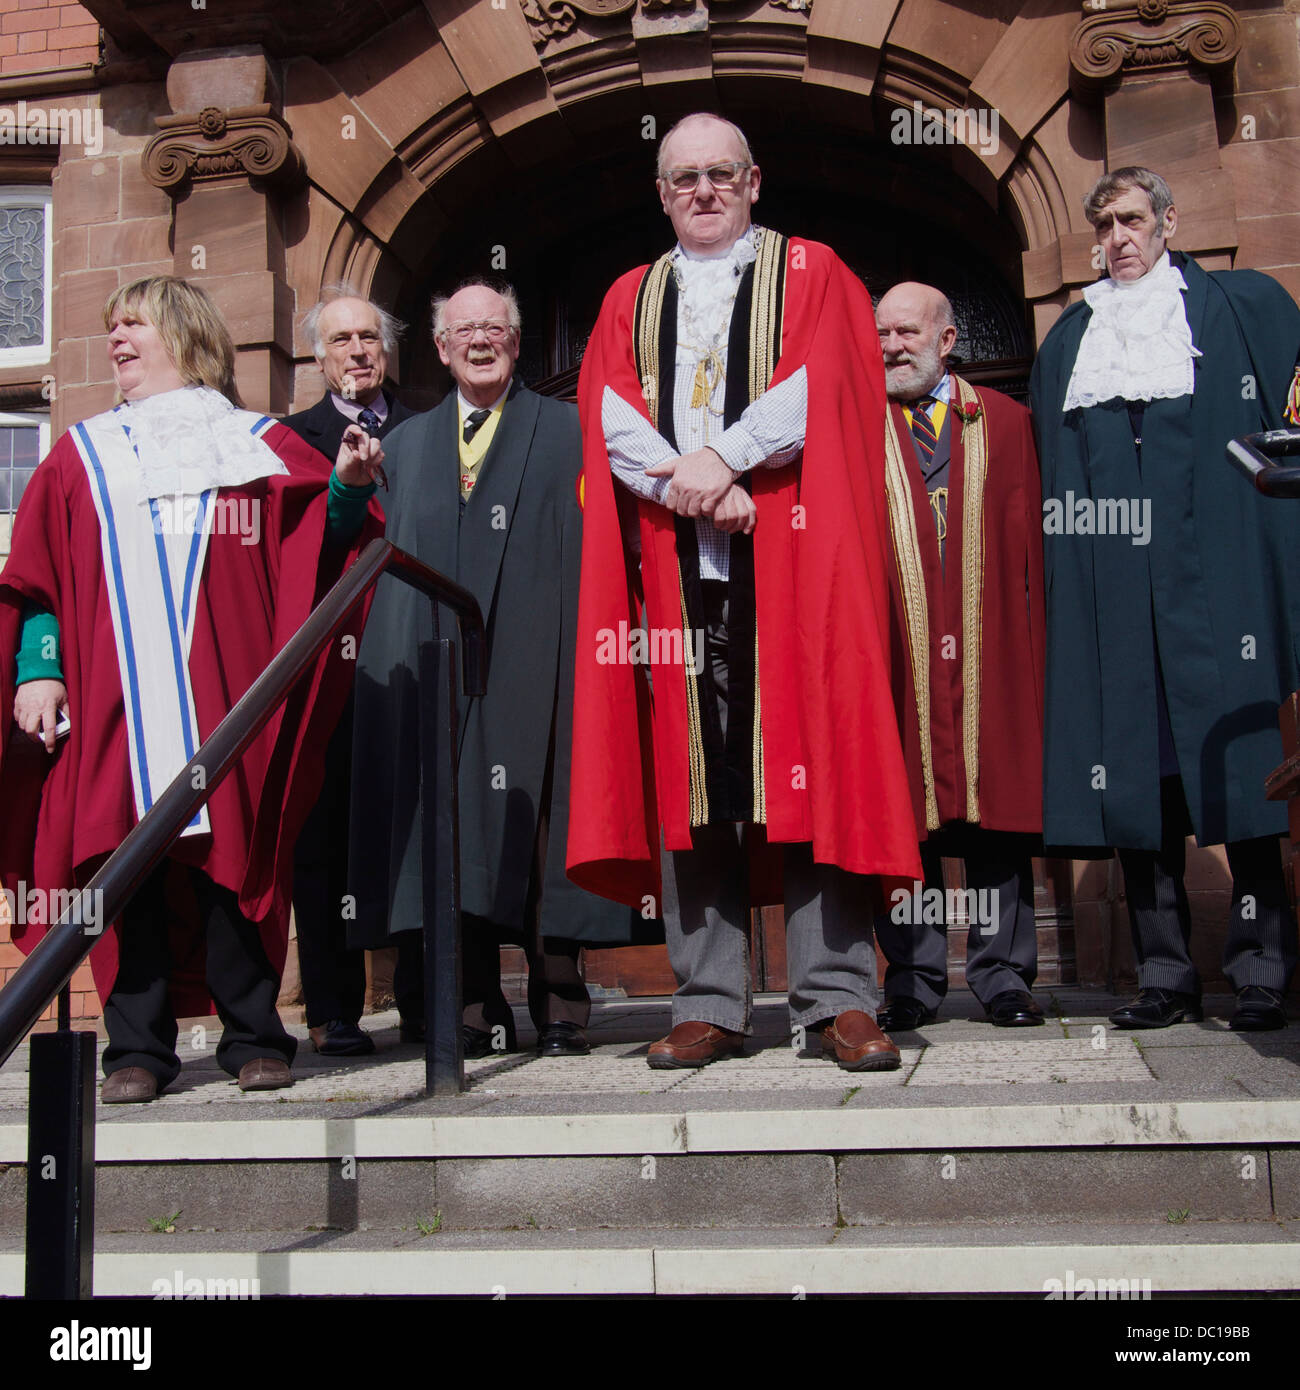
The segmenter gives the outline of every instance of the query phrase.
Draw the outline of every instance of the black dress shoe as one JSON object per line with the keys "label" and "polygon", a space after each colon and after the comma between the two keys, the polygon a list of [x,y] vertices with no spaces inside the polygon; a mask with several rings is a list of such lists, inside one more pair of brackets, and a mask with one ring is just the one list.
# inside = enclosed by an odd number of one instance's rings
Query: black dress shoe
{"label": "black dress shoe", "polygon": [[513,1028],[505,1029],[504,1047],[494,1047],[494,1037],[498,1036],[495,1028],[491,1030],[483,1030],[467,1025],[462,1025],[463,1055],[465,1059],[475,1059],[517,1051],[517,1042]]}
{"label": "black dress shoe", "polygon": [[374,1040],[355,1023],[342,1020],[333,1020],[323,1025],[310,1028],[309,1033],[317,1054],[332,1056],[356,1056],[372,1054],[375,1050]]}
{"label": "black dress shoe", "polygon": [[886,1000],[877,1013],[876,1023],[881,1030],[888,1033],[911,1031],[936,1019],[937,1011],[929,1008],[913,997],[900,995]]}
{"label": "black dress shoe", "polygon": [[1280,1029],[1288,1026],[1281,993],[1266,987],[1258,986],[1247,986],[1237,993],[1237,1008],[1229,1023],[1230,1029],[1238,1031],[1266,1031]]}
{"label": "black dress shoe", "polygon": [[1021,990],[1006,990],[993,997],[985,1006],[988,1021],[995,1026],[1010,1027],[1038,1026],[1044,1023],[1043,1011],[1028,992]]}
{"label": "black dress shoe", "polygon": [[588,1055],[591,1049],[584,1030],[577,1025],[569,1022],[557,1022],[543,1026],[538,1039],[538,1049],[541,1056],[579,1056]]}
{"label": "black dress shoe", "polygon": [[1180,1022],[1200,1022],[1203,1018],[1200,996],[1189,993],[1152,988],[1142,989],[1134,999],[1110,1015],[1110,1020],[1116,1027],[1139,1029],[1164,1027]]}

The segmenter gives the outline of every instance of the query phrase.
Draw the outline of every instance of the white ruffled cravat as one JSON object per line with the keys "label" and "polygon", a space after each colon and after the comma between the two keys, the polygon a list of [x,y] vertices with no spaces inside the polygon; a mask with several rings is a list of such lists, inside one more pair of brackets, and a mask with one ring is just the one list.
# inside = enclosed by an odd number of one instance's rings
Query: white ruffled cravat
{"label": "white ruffled cravat", "polygon": [[190,386],[127,403],[114,417],[127,429],[140,466],[139,499],[198,495],[214,487],[237,487],[262,477],[288,472],[284,464],[264,441],[251,432],[249,422],[260,418],[236,407],[219,392],[206,386]]}
{"label": "white ruffled cravat", "polygon": [[725,357],[727,333],[730,325],[731,310],[744,268],[756,259],[755,238],[756,229],[752,227],[722,255],[709,258],[694,255],[678,245],[673,254],[673,266],[680,292],[679,315],[679,347],[688,347],[700,355],[716,349]]}
{"label": "white ruffled cravat", "polygon": [[1184,301],[1185,280],[1166,252],[1147,274],[1134,282],[1118,282],[1109,277],[1086,288],[1083,296],[1093,312],[1081,340],[1062,409],[1093,406],[1114,399],[1150,401],[1192,395],[1194,380],[1193,358],[1203,355],[1193,344]]}

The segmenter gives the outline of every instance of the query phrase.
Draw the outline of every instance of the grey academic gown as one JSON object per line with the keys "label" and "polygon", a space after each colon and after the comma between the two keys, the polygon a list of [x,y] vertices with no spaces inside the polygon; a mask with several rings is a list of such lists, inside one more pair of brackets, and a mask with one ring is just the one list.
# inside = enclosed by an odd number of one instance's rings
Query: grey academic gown
{"label": "grey academic gown", "polygon": [[[385,439],[387,538],[471,591],[479,601],[488,632],[487,694],[470,700],[458,691],[459,758],[458,773],[462,910],[511,930],[523,929],[540,807],[549,765],[551,812],[542,897],[541,934],[606,945],[628,944],[644,925],[628,909],[585,893],[565,877],[575,634],[582,517],[576,490],[582,455],[577,410],[569,404],[537,395],[515,382],[465,508],[459,506],[458,410],[455,390],[438,407],[403,424]],[[435,638],[435,618],[427,598],[387,575],[379,583],[360,649],[357,680],[349,882],[358,914],[348,936],[353,945],[382,946],[390,935],[421,926],[422,896],[419,800],[419,699],[419,644]],[[455,615],[439,609],[443,634],[456,637]]]}

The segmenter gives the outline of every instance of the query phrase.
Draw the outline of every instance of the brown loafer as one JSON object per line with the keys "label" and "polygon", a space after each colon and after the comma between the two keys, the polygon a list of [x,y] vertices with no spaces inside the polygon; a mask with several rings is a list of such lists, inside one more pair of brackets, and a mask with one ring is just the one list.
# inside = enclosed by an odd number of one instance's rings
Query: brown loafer
{"label": "brown loafer", "polygon": [[900,1051],[867,1013],[853,1009],[840,1014],[822,1029],[822,1047],[825,1054],[833,1056],[840,1068],[852,1071],[882,1071],[898,1069],[900,1062]]}
{"label": "brown loafer", "polygon": [[280,1059],[265,1057],[254,1059],[244,1065],[239,1072],[238,1085],[241,1091],[268,1090],[292,1086],[293,1079],[288,1065]]}
{"label": "brown loafer", "polygon": [[744,1034],[718,1027],[702,1021],[687,1021],[675,1026],[668,1035],[650,1046],[647,1056],[648,1065],[654,1069],[692,1068],[701,1067],[724,1057],[741,1055],[744,1043]]}
{"label": "brown loafer", "polygon": [[157,1078],[146,1069],[139,1067],[127,1067],[116,1070],[106,1077],[102,1087],[101,1100],[103,1104],[141,1103],[151,1101],[156,1098],[159,1088]]}

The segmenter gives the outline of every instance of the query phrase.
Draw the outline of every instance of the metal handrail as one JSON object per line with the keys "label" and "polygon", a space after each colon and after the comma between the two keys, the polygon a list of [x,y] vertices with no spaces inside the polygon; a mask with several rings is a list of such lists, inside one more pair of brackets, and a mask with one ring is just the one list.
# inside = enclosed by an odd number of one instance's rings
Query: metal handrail
{"label": "metal handrail", "polygon": [[1266,496],[1274,498],[1300,498],[1300,465],[1283,466],[1277,460],[1300,454],[1300,429],[1279,429],[1255,433],[1230,441],[1226,447],[1228,459]]}
{"label": "metal handrail", "polygon": [[[0,993],[0,1064],[6,1061],[57,994],[58,1030],[33,1037],[30,1056],[27,1188],[26,1292],[29,1298],[77,1299],[90,1295],[93,1286],[95,1033],[71,1031],[69,981],[108,923],[114,922],[204,804],[374,584],[387,571],[454,612],[460,633],[462,688],[469,697],[485,693],[486,637],[481,613],[473,594],[384,540],[376,538],[337,582],[43,938]],[[424,874],[426,1090],[435,1096],[463,1089],[463,1055],[460,1016],[459,865],[455,755],[454,643],[447,637],[421,644],[420,778],[421,830],[434,871]],[[95,932],[86,932],[86,903],[94,904]]]}
{"label": "metal handrail", "polygon": [[337,582],[130,833],[0,991],[0,1066],[6,1061],[64,986],[99,937],[84,932],[83,909],[87,902],[101,905],[93,919],[101,925],[113,922],[267,722],[328,641],[335,636],[364,595],[386,570],[456,613],[462,639],[462,688],[470,696],[485,692],[486,640],[477,599],[468,591],[387,541],[375,538]]}

